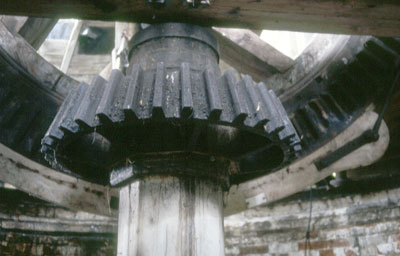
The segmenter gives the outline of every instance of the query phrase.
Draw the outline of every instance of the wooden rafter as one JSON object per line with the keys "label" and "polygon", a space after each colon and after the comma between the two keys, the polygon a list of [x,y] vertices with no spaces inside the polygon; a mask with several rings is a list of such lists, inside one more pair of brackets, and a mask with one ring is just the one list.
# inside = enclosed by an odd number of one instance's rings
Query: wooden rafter
{"label": "wooden rafter", "polygon": [[19,33],[31,46],[37,50],[38,49],[39,49],[42,44],[57,22],[57,19],[52,18],[52,19],[45,18],[41,18],[29,17],[23,25],[19,31]]}
{"label": "wooden rafter", "polygon": [[211,1],[211,7],[196,9],[183,4],[183,1],[166,1],[165,6],[155,7],[143,0],[113,0],[87,1],[65,0],[61,1],[47,0],[34,0],[27,4],[25,0],[1,0],[0,14],[47,17],[71,17],[83,19],[113,20],[151,23],[170,21],[189,22],[209,26],[236,27],[244,27],[254,29],[272,29],[332,33],[359,34],[390,36],[400,36],[400,2],[391,0],[378,1],[364,0],[341,1],[331,0],[322,1],[308,0],[266,0],[262,1],[232,0],[219,0]]}

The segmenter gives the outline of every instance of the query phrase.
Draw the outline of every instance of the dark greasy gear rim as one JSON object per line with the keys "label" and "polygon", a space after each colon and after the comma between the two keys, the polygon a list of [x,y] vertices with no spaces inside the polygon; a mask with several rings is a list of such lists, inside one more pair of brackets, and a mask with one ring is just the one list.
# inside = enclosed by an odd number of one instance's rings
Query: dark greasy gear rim
{"label": "dark greasy gear rim", "polygon": [[[141,167],[149,171],[149,164],[154,162],[155,154],[170,154],[171,161],[178,152],[194,155],[200,153],[221,161],[228,161],[232,167],[229,177],[234,177],[236,173],[244,174],[265,173],[278,169],[291,159],[301,148],[297,145],[300,141],[280,101],[272,90],[268,90],[263,83],[255,84],[251,77],[247,75],[238,80],[235,70],[228,70],[221,77],[216,54],[217,40],[210,31],[201,27],[177,23],[164,23],[151,26],[137,33],[132,40],[132,49],[128,74],[124,76],[119,70],[113,70],[110,79],[106,81],[100,77],[95,77],[90,85],[83,83],[66,98],[42,142],[42,149],[47,160],[51,163],[78,173],[94,172],[105,176],[118,161],[123,165],[129,158],[138,170],[138,160],[149,154],[149,163]],[[84,137],[95,134],[102,134],[104,143],[96,143],[96,138],[87,141]],[[210,166],[210,173],[219,173],[218,168]],[[207,168],[199,169],[196,173],[201,174]]]}

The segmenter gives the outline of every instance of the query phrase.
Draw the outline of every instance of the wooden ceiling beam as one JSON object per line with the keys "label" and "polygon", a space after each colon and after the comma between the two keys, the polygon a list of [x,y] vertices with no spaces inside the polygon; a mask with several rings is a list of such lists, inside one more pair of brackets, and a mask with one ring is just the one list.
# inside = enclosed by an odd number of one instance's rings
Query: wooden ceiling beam
{"label": "wooden ceiling beam", "polygon": [[214,0],[209,7],[196,9],[183,4],[183,1],[168,1],[163,5],[156,7],[143,0],[92,0],[88,1],[68,0],[31,0],[28,5],[25,0],[1,0],[0,14],[46,17],[57,17],[104,20],[111,20],[152,23],[157,22],[173,21],[194,23],[207,26],[236,27],[255,29],[271,29],[329,33],[376,35],[385,36],[400,36],[400,2],[392,0],[375,1],[371,0],[346,0],[342,1],[332,0],[319,1],[313,0],[267,0],[259,1],[237,0]]}

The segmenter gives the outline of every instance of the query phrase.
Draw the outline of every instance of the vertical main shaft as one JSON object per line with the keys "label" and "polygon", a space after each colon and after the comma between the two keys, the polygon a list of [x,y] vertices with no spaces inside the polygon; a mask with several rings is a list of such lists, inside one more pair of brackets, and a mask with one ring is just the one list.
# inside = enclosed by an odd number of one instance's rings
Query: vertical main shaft
{"label": "vertical main shaft", "polygon": [[221,187],[208,181],[196,179],[184,179],[172,177],[150,176],[126,186],[120,190],[119,220],[118,227],[118,256],[204,256],[224,256],[223,210],[223,195]]}
{"label": "vertical main shaft", "polygon": [[[182,176],[178,177],[167,176],[158,176],[152,175],[143,177],[124,187],[120,191],[119,221],[118,230],[118,256],[224,256],[223,209],[223,195],[221,184],[213,183],[199,178]],[[153,26],[137,34],[132,41],[130,55],[130,67],[127,71],[128,75],[136,65],[146,72],[157,72],[157,68],[162,64],[166,82],[161,90],[169,93],[166,99],[177,97],[182,93],[179,84],[186,81],[177,82],[181,79],[187,79],[182,74],[182,68],[183,62],[188,67],[187,74],[191,82],[191,89],[198,94],[203,94],[200,89],[204,79],[203,73],[207,68],[212,70],[218,77],[220,73],[218,62],[218,48],[216,38],[206,29],[192,25],[172,23],[166,23]],[[152,77],[144,75],[143,80],[146,85],[143,90],[152,90],[151,86],[153,82]],[[171,103],[165,108],[174,108],[179,107]]]}
{"label": "vertical main shaft", "polygon": [[[180,67],[182,63],[187,63],[190,65],[192,72],[203,72],[207,67],[212,69],[216,75],[220,75],[218,46],[217,42],[210,30],[202,27],[192,25],[176,23],[163,23],[165,24],[154,25],[136,34],[132,40],[129,60],[131,69],[136,64],[140,66],[144,71],[156,68],[157,63],[162,62],[166,65],[167,72],[171,73]],[[128,69],[128,75],[132,71]]]}

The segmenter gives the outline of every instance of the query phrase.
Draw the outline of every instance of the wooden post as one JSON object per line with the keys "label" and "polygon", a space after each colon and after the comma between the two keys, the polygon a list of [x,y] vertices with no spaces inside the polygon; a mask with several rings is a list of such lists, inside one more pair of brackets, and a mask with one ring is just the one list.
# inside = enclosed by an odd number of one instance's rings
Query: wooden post
{"label": "wooden post", "polygon": [[60,69],[62,72],[67,73],[68,69],[74,53],[78,40],[79,34],[83,24],[82,20],[76,20],[69,39],[65,53],[61,64]]}
{"label": "wooden post", "polygon": [[220,186],[204,180],[188,179],[183,179],[172,177],[153,176],[144,178],[124,187],[120,191],[118,230],[118,256],[185,256],[189,255],[196,256],[224,256],[223,210],[223,194]]}

